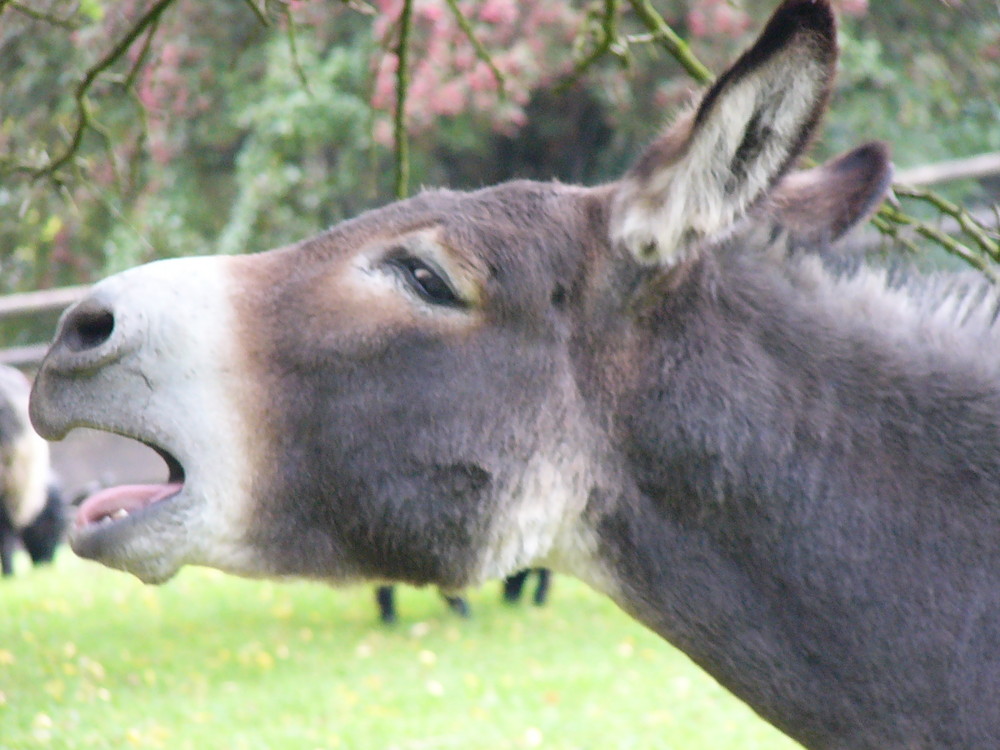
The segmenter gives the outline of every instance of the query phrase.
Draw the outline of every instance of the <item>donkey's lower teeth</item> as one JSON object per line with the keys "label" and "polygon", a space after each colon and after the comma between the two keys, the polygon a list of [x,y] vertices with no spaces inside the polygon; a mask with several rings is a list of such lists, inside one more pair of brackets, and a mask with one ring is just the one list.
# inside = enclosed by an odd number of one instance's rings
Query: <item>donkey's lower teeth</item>
{"label": "donkey's lower teeth", "polygon": [[128,511],[123,508],[117,510],[113,513],[107,516],[106,518],[112,520],[119,520],[128,516],[129,515]]}

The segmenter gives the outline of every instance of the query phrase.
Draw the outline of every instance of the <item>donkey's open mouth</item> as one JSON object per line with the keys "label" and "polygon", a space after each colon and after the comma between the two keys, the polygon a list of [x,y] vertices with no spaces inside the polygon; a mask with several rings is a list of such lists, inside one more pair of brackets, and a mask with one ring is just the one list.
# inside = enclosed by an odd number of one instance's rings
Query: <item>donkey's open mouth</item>
{"label": "donkey's open mouth", "polygon": [[75,552],[86,557],[87,550],[93,547],[95,542],[99,544],[103,535],[110,533],[113,526],[143,523],[150,514],[155,514],[165,506],[159,505],[174,500],[183,490],[185,475],[180,462],[164,449],[145,443],[165,461],[169,474],[165,483],[130,484],[104,488],[84,499],[79,505],[70,535],[70,542]]}

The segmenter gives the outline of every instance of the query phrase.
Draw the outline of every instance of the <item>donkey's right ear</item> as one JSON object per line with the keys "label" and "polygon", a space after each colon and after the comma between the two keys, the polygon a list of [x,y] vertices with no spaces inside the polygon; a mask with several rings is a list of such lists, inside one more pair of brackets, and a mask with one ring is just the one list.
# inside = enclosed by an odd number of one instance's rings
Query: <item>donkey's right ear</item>
{"label": "donkey's right ear", "polygon": [[786,0],[776,11],[755,44],[707,91],[695,110],[687,114],[646,150],[617,187],[613,200],[610,231],[612,241],[646,264],[674,265],[703,239],[725,233],[755,204],[761,201],[807,145],[825,108],[835,68],[837,53],[835,20],[828,0]]}

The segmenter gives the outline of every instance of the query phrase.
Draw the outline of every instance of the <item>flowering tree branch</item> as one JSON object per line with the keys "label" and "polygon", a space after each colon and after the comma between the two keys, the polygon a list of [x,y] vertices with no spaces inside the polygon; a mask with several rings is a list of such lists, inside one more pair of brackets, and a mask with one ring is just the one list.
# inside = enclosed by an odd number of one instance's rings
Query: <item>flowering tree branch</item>
{"label": "flowering tree branch", "polygon": [[505,78],[495,63],[492,57],[473,30],[468,20],[457,5],[457,0],[445,0],[455,20],[475,51],[476,56],[488,66],[496,81],[501,98],[506,95],[506,83]]}
{"label": "flowering tree branch", "polygon": [[[425,87],[413,58],[421,42],[424,26],[415,26],[422,7],[414,0],[398,0],[390,32],[385,35],[387,51],[395,54],[396,71],[385,70],[387,83],[394,78],[394,91],[387,95],[385,109],[390,110],[394,161],[394,194],[401,199],[409,193],[410,137],[430,120],[407,106],[412,92],[429,88],[434,91],[436,105],[430,114],[445,114],[445,100],[453,113],[481,104],[483,97],[493,95],[502,100],[508,126],[521,124],[511,113],[523,118],[522,107],[532,87],[544,80],[540,64],[530,48],[516,59],[508,59],[506,45],[522,41],[498,31],[505,22],[487,19],[482,9],[474,16],[465,15],[457,0],[439,0],[458,37],[468,41],[467,57],[479,61],[478,70],[456,64],[451,74],[473,93],[445,94],[445,87]],[[711,71],[696,57],[689,46],[648,0],[603,0],[595,9],[587,31],[578,33],[577,48],[584,50],[556,85],[564,91],[608,57],[622,57],[632,44],[643,42],[659,46],[678,62],[692,79],[703,86],[714,80]],[[65,146],[54,156],[45,154],[39,160],[7,158],[0,163],[0,174],[19,174],[32,180],[47,179],[57,186],[62,185],[62,174],[73,165],[88,131],[101,132],[91,113],[91,88],[140,41],[141,47],[121,83],[129,91],[146,63],[160,17],[175,0],[149,0],[150,4],[108,52],[86,70],[73,92],[76,115]],[[919,235],[985,272],[1000,262],[1000,236],[967,211],[929,190],[895,184],[895,195],[900,199],[932,206],[940,215],[954,218],[958,228],[950,234],[907,213],[900,204],[882,206],[873,219],[873,226],[905,247],[915,248],[913,238]],[[0,0],[0,12],[19,13],[66,29],[77,26],[74,15],[63,17],[32,9],[21,0]],[[292,5],[284,0],[278,0],[295,68],[306,91],[309,87],[297,55]],[[261,23],[271,27],[268,0],[242,0]],[[367,14],[389,14],[387,1],[367,5],[358,0],[341,0],[347,5]],[[623,9],[629,9],[645,34],[626,34],[621,27]],[[535,78],[525,77],[518,65],[527,59],[537,69]],[[503,33],[516,33],[522,20],[508,23]],[[544,49],[561,49],[546,38]],[[411,86],[415,74],[420,85]],[[525,4],[518,12],[529,13]]]}
{"label": "flowering tree branch", "polygon": [[[48,178],[60,183],[59,172],[78,154],[86,129],[94,127],[91,117],[90,107],[87,97],[88,92],[100,76],[122,58],[135,41],[148,29],[154,27],[163,12],[172,4],[175,0],[157,0],[126,32],[116,45],[86,71],[74,92],[77,120],[69,142],[61,155],[42,166],[37,167],[19,163],[7,170],[0,168],[0,175],[5,171],[27,175],[33,180]],[[129,80],[133,77],[130,73]]]}

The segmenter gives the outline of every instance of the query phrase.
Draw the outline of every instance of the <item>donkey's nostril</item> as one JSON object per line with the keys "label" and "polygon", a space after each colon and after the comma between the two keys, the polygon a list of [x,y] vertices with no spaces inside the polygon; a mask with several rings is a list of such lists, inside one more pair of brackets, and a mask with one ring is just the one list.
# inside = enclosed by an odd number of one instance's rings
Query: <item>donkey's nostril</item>
{"label": "donkey's nostril", "polygon": [[83,308],[72,312],[64,325],[63,339],[65,344],[71,351],[78,352],[96,348],[108,340],[114,329],[114,316],[109,310],[102,308]]}

